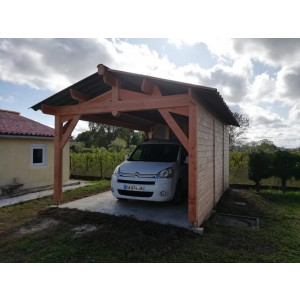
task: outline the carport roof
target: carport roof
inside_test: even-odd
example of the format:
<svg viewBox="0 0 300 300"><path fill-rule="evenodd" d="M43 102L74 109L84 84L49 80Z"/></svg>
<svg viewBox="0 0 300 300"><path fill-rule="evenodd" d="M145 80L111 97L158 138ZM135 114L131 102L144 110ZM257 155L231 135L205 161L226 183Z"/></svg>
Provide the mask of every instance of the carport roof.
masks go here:
<svg viewBox="0 0 300 300"><path fill-rule="evenodd" d="M111 69L104 66L107 72L120 79L122 88L136 92L143 93L141 89L142 83L144 78L150 79L152 83L158 86L162 95L165 96L180 94L184 94L188 92L188 88L191 88L207 106L209 108L214 111L222 119L225 124L230 125L239 126L239 125L233 114L230 110L217 90L218 89L203 86L180 82L154 77ZM111 90L111 86L105 83L102 76L99 76L98 72L97 72L79 81L31 107L34 111L41 109L42 104L46 104L52 106L74 105L78 103L77 100L72 99L70 93L70 89L74 89L81 92L95 97ZM115 119L111 114L105 114L105 117ZM141 113L136 113L136 117L142 117Z"/></svg>

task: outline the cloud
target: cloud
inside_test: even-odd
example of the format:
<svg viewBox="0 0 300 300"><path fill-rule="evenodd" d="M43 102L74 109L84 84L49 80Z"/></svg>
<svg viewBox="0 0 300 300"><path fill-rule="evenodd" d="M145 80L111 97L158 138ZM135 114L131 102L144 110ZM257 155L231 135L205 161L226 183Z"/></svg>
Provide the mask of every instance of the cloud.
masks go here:
<svg viewBox="0 0 300 300"><path fill-rule="evenodd" d="M4 97L0 96L0 103L3 102L9 103L13 103L15 100L13 96Z"/></svg>
<svg viewBox="0 0 300 300"><path fill-rule="evenodd" d="M254 59L273 66L282 66L294 64L295 61L299 61L300 57L300 39L288 39L269 38L265 39L233 39L233 48L237 55L247 55Z"/></svg>
<svg viewBox="0 0 300 300"><path fill-rule="evenodd" d="M129 40L109 39L0 39L0 80L26 85L36 89L47 89L56 92L97 71L97 64L102 63L112 68L117 69L217 88L227 103L235 108L240 107L240 111L249 116L252 128L249 136L255 139L264 136L279 142L289 138L283 133L287 126L291 126L291 132L298 136L299 123L298 119L300 110L298 103L298 97L300 90L300 66L297 62L300 58L299 39L208 39L168 40L169 43L184 50L183 45L190 46L201 42L206 44L210 52L219 58L218 63L209 69L204 69L198 64L190 64L178 67L169 60L167 56L151 49L145 44L131 44ZM268 110L263 110L259 105L263 102L268 102L271 106L274 101L290 106L289 116L292 121L284 119ZM254 73L255 65L257 61L277 67L274 74L263 72L259 74ZM74 135L88 129L86 122L75 128ZM297 143L299 138L295 138L293 142ZM0 101L5 101L3 96Z"/></svg>
<svg viewBox="0 0 300 300"><path fill-rule="evenodd" d="M290 109L289 114L289 119L292 121L299 122L300 118L300 103L297 103Z"/></svg>
<svg viewBox="0 0 300 300"><path fill-rule="evenodd" d="M85 121L82 121L80 120L73 131L72 134L73 137L77 137L77 135L88 130L89 130L89 126L88 125L89 123Z"/></svg>
<svg viewBox="0 0 300 300"><path fill-rule="evenodd" d="M17 84L24 84L37 89L45 88L53 91L57 91L86 76L97 71L96 67L99 62L110 64L113 60L111 53L111 45L106 40L102 40L101 43L96 40L90 39L2 39L0 42L0 79Z"/></svg>
<svg viewBox="0 0 300 300"><path fill-rule="evenodd" d="M300 137L298 133L300 129L300 125L299 122L294 122L290 119L286 120L270 110L271 109L265 109L257 105L249 103L240 106L240 113L249 118L250 120L250 127L246 135L249 141L258 141L266 138L273 141L277 146L293 147L297 147L300 143Z"/></svg>
<svg viewBox="0 0 300 300"><path fill-rule="evenodd" d="M296 65L287 67L283 67L278 73L277 87L278 93L278 97L283 98L287 101L289 101L291 104L295 102L300 100L300 65L297 63Z"/></svg>
<svg viewBox="0 0 300 300"><path fill-rule="evenodd" d="M243 39L205 39L197 41L202 42L206 44L211 53L219 57L220 60L236 59L242 56L246 56L252 59L274 67L282 67L288 65L293 65L295 62L300 60L300 39L291 39L265 38ZM183 39L182 43L184 43Z"/></svg>

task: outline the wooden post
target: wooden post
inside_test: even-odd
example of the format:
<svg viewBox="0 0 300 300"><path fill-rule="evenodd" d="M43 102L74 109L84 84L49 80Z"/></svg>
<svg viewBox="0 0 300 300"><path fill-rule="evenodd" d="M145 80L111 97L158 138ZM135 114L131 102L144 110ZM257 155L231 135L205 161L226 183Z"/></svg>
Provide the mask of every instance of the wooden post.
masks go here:
<svg viewBox="0 0 300 300"><path fill-rule="evenodd" d="M198 226L197 221L197 105L190 103L189 106L189 140L188 138L189 144L189 166L188 170L189 174L188 193L188 215L189 221L194 223L194 226Z"/></svg>
<svg viewBox="0 0 300 300"><path fill-rule="evenodd" d="M59 116L55 116L55 131L54 152L54 201L56 201L57 205L62 201L62 165L63 161L62 154L61 141L63 133L63 124L61 121L61 117Z"/></svg>

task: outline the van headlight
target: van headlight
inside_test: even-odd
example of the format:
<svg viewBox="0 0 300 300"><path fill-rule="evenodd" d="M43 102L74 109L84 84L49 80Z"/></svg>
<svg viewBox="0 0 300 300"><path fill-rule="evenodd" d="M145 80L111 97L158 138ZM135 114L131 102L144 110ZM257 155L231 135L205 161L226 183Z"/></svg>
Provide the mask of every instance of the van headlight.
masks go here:
<svg viewBox="0 0 300 300"><path fill-rule="evenodd" d="M158 173L158 177L163 178L170 178L172 177L174 172L173 168L167 168L163 170Z"/></svg>
<svg viewBox="0 0 300 300"><path fill-rule="evenodd" d="M117 175L120 174L120 166L117 166L114 171L113 174L113 175Z"/></svg>

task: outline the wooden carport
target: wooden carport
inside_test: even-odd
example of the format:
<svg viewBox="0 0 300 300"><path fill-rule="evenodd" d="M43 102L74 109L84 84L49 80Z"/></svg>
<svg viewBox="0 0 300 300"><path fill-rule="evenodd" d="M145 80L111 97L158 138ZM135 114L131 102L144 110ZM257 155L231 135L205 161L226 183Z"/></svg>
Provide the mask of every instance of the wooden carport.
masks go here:
<svg viewBox="0 0 300 300"><path fill-rule="evenodd" d="M62 199L62 151L71 134L79 120L82 120L144 131L147 137L151 138L153 132L158 125L165 125L165 138L169 138L171 130L189 153L188 215L191 222L196 226L203 221L197 219L197 128L198 121L197 104L200 100L210 110L219 115L227 124L238 125L232 114L218 93L215 89L172 81L110 69L100 63L97 73L90 76L41 102L32 107L34 110L41 109L43 113L55 116L54 190L54 199L58 204Z"/></svg>

